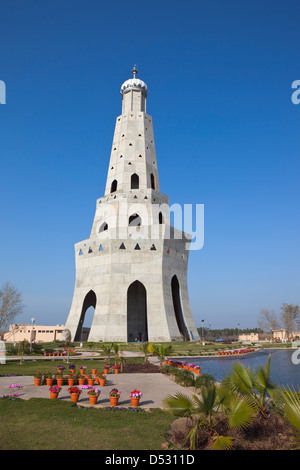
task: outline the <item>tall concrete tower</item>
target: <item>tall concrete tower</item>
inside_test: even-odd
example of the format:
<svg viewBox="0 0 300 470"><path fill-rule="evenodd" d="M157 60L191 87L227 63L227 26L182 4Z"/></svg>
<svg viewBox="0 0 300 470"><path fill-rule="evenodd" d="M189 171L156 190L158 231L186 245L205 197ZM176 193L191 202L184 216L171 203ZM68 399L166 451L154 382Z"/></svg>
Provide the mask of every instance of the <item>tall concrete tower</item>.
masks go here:
<svg viewBox="0 0 300 470"><path fill-rule="evenodd" d="M85 240L75 244L76 276L73 300L65 327L70 330L73 340L81 340L85 314L88 308L95 307L94 315L88 339L90 341L108 341L131 342L139 338L145 341L159 342L179 340L198 340L199 336L193 320L189 302L187 284L187 271L190 237L183 232L170 226L170 214L168 197L160 192L157 164L151 115L146 114L146 104L148 92L146 84L141 80L136 78L137 70L134 66L132 78L124 82L121 87L122 105L122 114L117 117L107 177L105 195L96 201L96 210L90 237Z"/></svg>

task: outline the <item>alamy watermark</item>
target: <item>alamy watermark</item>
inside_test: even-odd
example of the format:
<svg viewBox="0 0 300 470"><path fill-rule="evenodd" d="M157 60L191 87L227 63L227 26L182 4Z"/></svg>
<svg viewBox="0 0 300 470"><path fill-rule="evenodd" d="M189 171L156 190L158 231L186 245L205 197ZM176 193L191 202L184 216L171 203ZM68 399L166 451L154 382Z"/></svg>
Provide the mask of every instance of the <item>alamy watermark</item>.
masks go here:
<svg viewBox="0 0 300 470"><path fill-rule="evenodd" d="M6 86L4 81L0 80L0 104L6 104Z"/></svg>
<svg viewBox="0 0 300 470"><path fill-rule="evenodd" d="M296 89L292 94L291 99L292 103L296 105L300 103L300 80L294 80L291 87L292 89Z"/></svg>
<svg viewBox="0 0 300 470"><path fill-rule="evenodd" d="M298 349L294 351L291 357L292 363L295 365L299 365L300 363L300 348L298 348Z"/></svg>
<svg viewBox="0 0 300 470"><path fill-rule="evenodd" d="M170 206L166 203L160 204L130 203L125 199L116 204L103 202L98 204L95 216L96 224L96 234L99 239L120 239L124 240L129 238L133 240L144 239L142 240L177 239L184 240L187 250L200 250L204 244L204 204L174 204Z"/></svg>

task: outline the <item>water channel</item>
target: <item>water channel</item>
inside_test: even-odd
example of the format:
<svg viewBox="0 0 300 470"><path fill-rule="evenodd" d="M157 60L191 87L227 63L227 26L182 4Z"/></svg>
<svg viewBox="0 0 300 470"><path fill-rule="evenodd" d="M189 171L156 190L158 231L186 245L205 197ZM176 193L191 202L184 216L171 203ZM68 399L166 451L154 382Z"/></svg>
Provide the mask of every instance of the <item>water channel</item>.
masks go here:
<svg viewBox="0 0 300 470"><path fill-rule="evenodd" d="M294 349L265 349L239 356L205 357L178 357L179 361L191 363L201 366L201 373L211 374L219 383L232 369L233 362L239 362L253 370L262 365L266 364L269 354L271 354L270 367L270 373L272 381L277 385L294 387L296 389L300 388L300 351L298 347L298 350Z"/></svg>

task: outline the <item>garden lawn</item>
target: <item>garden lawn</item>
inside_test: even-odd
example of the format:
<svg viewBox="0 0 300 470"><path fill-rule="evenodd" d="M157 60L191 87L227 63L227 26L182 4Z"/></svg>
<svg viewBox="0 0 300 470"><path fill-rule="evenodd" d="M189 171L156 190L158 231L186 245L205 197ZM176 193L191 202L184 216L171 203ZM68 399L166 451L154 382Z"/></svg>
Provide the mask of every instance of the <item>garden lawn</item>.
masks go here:
<svg viewBox="0 0 300 470"><path fill-rule="evenodd" d="M56 400L32 398L28 400L13 400L0 399L0 414L1 418L0 445L0 450L157 450L161 449L161 443L166 441L165 435L175 417L159 409L153 409L149 412L141 410L137 411L107 410L91 408L81 408L68 403Z"/></svg>

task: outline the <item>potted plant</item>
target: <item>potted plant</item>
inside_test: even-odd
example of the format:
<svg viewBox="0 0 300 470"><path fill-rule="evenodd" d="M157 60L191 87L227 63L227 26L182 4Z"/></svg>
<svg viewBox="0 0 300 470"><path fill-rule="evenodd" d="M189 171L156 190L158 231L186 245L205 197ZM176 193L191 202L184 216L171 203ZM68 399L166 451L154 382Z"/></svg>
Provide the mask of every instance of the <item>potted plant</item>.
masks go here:
<svg viewBox="0 0 300 470"><path fill-rule="evenodd" d="M142 392L136 389L132 391L131 390L130 395L131 403L132 407L137 407L139 404L140 399L142 396L143 395Z"/></svg>
<svg viewBox="0 0 300 470"><path fill-rule="evenodd" d="M76 379L73 375L71 375L67 377L68 383L68 385L72 387L73 386L74 386Z"/></svg>
<svg viewBox="0 0 300 470"><path fill-rule="evenodd" d="M53 385L49 387L50 395L50 399L55 399L57 398L59 393L61 389L61 387L57 385Z"/></svg>
<svg viewBox="0 0 300 470"><path fill-rule="evenodd" d="M42 374L43 373L39 372L35 374L34 375L34 385L36 386L40 386L41 384L42 378Z"/></svg>
<svg viewBox="0 0 300 470"><path fill-rule="evenodd" d="M121 392L117 391L119 390L115 388L113 388L110 393L109 395L110 401L111 406L116 406L120 397Z"/></svg>
<svg viewBox="0 0 300 470"><path fill-rule="evenodd" d="M100 386L104 386L106 382L106 376L104 374L101 373L97 374L97 376L98 382Z"/></svg>
<svg viewBox="0 0 300 470"><path fill-rule="evenodd" d="M120 369L121 368L117 365L114 365L113 367L115 374L118 374Z"/></svg>
<svg viewBox="0 0 300 470"><path fill-rule="evenodd" d="M72 386L74 387L70 387L68 390L71 396L71 401L73 402L77 402L81 393L82 393L81 389L75 386L76 387Z"/></svg>
<svg viewBox="0 0 300 470"><path fill-rule="evenodd" d="M111 367L107 366L104 366L104 374L108 375L107 374L109 373L109 368Z"/></svg>
<svg viewBox="0 0 300 470"><path fill-rule="evenodd" d="M93 374L90 374L86 376L87 382L88 380L88 385L93 386L94 384L94 380L95 380L93 376L91 375Z"/></svg>
<svg viewBox="0 0 300 470"><path fill-rule="evenodd" d="M95 405L97 402L98 397L100 394L100 389L93 387L88 392L90 404Z"/></svg>
<svg viewBox="0 0 300 470"><path fill-rule="evenodd" d="M81 375L85 375L85 371L86 367L84 366L80 366L80 373Z"/></svg>
<svg viewBox="0 0 300 470"><path fill-rule="evenodd" d="M97 369L96 368L92 368L92 374L95 375L97 374Z"/></svg>
<svg viewBox="0 0 300 470"><path fill-rule="evenodd" d="M57 384L58 386L62 386L64 383L64 377L62 373L60 373L56 375Z"/></svg>
<svg viewBox="0 0 300 470"><path fill-rule="evenodd" d="M69 367L70 375L72 375L72 377L75 373L75 366L74 364L70 364Z"/></svg>
<svg viewBox="0 0 300 470"><path fill-rule="evenodd" d="M45 375L46 385L50 387L52 385L54 378L53 380L52 373L48 371Z"/></svg>

